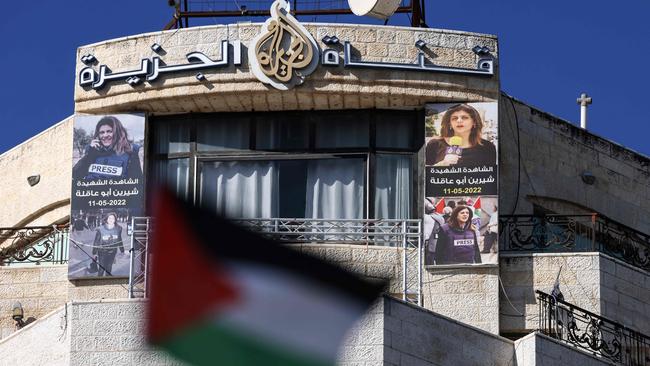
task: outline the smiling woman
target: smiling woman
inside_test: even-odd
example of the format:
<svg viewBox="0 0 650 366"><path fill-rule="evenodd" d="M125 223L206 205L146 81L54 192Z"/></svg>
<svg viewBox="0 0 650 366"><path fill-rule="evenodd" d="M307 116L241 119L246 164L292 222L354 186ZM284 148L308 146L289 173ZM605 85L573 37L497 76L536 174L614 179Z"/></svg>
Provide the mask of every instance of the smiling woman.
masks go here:
<svg viewBox="0 0 650 366"><path fill-rule="evenodd" d="M120 121L120 120L113 116L107 116L99 120L96 126L93 137L89 144L85 149L84 155L75 165L73 169L73 178L78 179L93 180L98 179L131 177L132 178L142 178L142 170L138 153L139 147L129 141L128 133Z"/></svg>

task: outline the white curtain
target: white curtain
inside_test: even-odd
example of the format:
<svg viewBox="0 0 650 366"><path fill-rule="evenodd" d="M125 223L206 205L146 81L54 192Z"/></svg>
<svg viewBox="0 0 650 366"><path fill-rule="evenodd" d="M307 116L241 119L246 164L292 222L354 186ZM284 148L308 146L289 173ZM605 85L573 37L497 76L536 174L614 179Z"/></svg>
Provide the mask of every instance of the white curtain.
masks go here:
<svg viewBox="0 0 650 366"><path fill-rule="evenodd" d="M174 192L179 196L187 200L189 199L189 159L185 158L179 159L161 160L155 162L155 180L159 183L166 184L168 188Z"/></svg>
<svg viewBox="0 0 650 366"><path fill-rule="evenodd" d="M305 217L310 218L339 219L363 219L363 213L365 170L365 164L363 159L321 159L309 161L307 176L307 195Z"/></svg>
<svg viewBox="0 0 650 366"><path fill-rule="evenodd" d="M203 207L212 208L222 215L233 218L267 218L278 217L278 170L275 162L263 161L238 161L236 162L208 162L202 164L200 179L200 203Z"/></svg>
<svg viewBox="0 0 650 366"><path fill-rule="evenodd" d="M384 155L378 154L376 158L375 195L375 218L386 219L408 219L410 215L411 191L412 184L411 179L412 174L411 163L411 157L403 155Z"/></svg>

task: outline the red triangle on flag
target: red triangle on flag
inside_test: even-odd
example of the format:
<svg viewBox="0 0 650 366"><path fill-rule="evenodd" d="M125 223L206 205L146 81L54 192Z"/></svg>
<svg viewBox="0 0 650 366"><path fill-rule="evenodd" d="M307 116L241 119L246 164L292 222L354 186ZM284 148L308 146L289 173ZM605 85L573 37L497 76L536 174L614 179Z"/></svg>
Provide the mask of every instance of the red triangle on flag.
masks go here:
<svg viewBox="0 0 650 366"><path fill-rule="evenodd" d="M154 254L151 265L149 306L148 337L150 342L157 343L185 328L237 302L239 296L236 287L223 268L211 257L202 250L200 240L188 221L183 209L177 200L171 193L161 190L156 196L155 225L156 229L150 247Z"/></svg>
<svg viewBox="0 0 650 366"><path fill-rule="evenodd" d="M437 203L435 207L435 212L441 214L445 213L444 212L445 202L444 198L440 198Z"/></svg>
<svg viewBox="0 0 650 366"><path fill-rule="evenodd" d="M481 199L479 196L474 203L473 206L474 209L481 209Z"/></svg>

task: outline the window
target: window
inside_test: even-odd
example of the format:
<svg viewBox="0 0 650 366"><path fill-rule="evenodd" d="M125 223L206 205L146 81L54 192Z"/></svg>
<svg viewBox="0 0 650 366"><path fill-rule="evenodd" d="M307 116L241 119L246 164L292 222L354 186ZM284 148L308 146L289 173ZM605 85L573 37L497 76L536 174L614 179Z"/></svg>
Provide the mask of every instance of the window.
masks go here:
<svg viewBox="0 0 650 366"><path fill-rule="evenodd" d="M232 113L151 118L150 123L153 139L151 150L155 154L150 173L155 181L165 182L183 196L202 206L214 209L231 217L242 218L303 218L348 219L380 218L403 219L411 217L414 207L413 195L417 173L413 161L422 142L422 120L416 111L400 111L361 110L357 111Z"/></svg>

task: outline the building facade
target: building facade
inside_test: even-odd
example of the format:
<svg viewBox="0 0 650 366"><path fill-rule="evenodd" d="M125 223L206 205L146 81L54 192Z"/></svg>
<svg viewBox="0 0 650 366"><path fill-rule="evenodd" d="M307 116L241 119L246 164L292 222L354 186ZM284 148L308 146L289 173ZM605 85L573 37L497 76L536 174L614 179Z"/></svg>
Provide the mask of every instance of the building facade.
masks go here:
<svg viewBox="0 0 650 366"><path fill-rule="evenodd" d="M138 240L135 216L148 216L144 191L164 182L186 199L272 233L300 251L319 256L365 276L390 279L390 289L355 328L340 350L341 365L500 365L647 364L650 299L648 269L650 172L647 158L501 93L499 85L499 50L496 36L446 30L380 26L303 23L284 17L310 54L284 64L268 55L265 27L258 24L218 25L136 35L80 47L77 52L74 115L0 156L1 188L7 204L0 213L1 241L6 266L0 269L1 306L8 311L16 300L35 321L16 333L12 317L1 318L0 364L116 364L176 364L173 360L147 348L142 339L143 304L129 282L129 251ZM494 146L493 164L481 162L468 167L494 169L490 183L486 175L465 174L465 178L483 181L460 191L436 191L434 163L429 164L428 142L447 140L444 112L458 104L474 106L483 122L482 146ZM135 119L124 128L131 133L131 161L139 160L142 181L127 188L90 205L84 194L92 195L88 169L104 164L95 159L79 177L74 173L106 116ZM471 261L444 262L431 245L427 216L453 214L450 201L471 211L473 230L464 230L480 255ZM126 255L116 250L103 262L92 238L110 212L122 231ZM558 313L577 319L582 308L594 319L603 319L597 332L586 332L590 321L579 322L573 339ZM565 301L550 300L536 290L548 293L558 281ZM109 277L90 265L94 260L110 267ZM597 338L596 346L578 340L583 332ZM491 215L499 216L499 228L490 229ZM90 121L86 137L80 136L84 119ZM56 347L46 350L36 345L44 340ZM475 145L465 145L465 162ZM40 179L34 186L25 179L33 175ZM114 201L141 199L121 206ZM31 259L43 265L25 265Z"/></svg>

